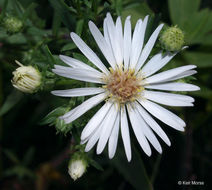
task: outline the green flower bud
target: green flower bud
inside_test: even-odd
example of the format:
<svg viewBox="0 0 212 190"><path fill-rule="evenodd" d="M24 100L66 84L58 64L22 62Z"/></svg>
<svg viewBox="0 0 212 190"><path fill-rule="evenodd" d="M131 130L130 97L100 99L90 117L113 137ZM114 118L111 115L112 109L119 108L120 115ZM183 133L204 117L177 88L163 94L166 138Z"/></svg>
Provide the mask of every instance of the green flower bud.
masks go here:
<svg viewBox="0 0 212 190"><path fill-rule="evenodd" d="M86 171L86 169L88 165L87 159L85 158L80 154L79 153L75 153L69 163L68 168L68 172L71 177L74 181L81 177Z"/></svg>
<svg viewBox="0 0 212 190"><path fill-rule="evenodd" d="M6 29L8 33L16 33L20 32L23 27L23 22L19 19L13 16L7 16L3 21L3 25L5 29Z"/></svg>
<svg viewBox="0 0 212 190"><path fill-rule="evenodd" d="M35 68L31 66L24 66L20 63L17 61L15 62L19 65L20 65L13 73L14 76L12 80L11 81L13 86L19 90L26 93L33 93L37 91L39 86L41 85L41 80L42 78L40 72Z"/></svg>
<svg viewBox="0 0 212 190"><path fill-rule="evenodd" d="M181 49L184 44L184 34L182 30L176 26L172 27L170 27L163 31L160 37L160 41L163 48L168 51L176 51L181 50Z"/></svg>

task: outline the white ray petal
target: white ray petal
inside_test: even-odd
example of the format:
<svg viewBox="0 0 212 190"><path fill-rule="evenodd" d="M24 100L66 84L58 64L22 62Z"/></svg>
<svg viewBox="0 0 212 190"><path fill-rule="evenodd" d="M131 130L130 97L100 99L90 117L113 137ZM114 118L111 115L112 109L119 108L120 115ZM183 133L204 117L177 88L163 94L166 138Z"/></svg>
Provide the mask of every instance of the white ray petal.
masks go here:
<svg viewBox="0 0 212 190"><path fill-rule="evenodd" d="M88 47L86 43L76 34L72 32L71 35L72 40L73 40L76 45L85 56L97 67L103 72L106 74L109 74L109 71L108 70L98 57L93 51L93 50L90 49L90 47Z"/></svg>
<svg viewBox="0 0 212 190"><path fill-rule="evenodd" d="M74 74L76 71L76 73L81 71L84 72L88 72L90 74L92 73L93 76L98 77L99 77L99 78L104 76L104 74L96 70L85 69L79 68L73 68L65 66L58 65L54 65L54 69L60 71L66 72L67 74L71 73L71 75L74 70Z"/></svg>
<svg viewBox="0 0 212 190"><path fill-rule="evenodd" d="M59 58L65 63L70 66L74 68L79 68L87 70L90 70L95 72L100 73L100 72L88 65L76 59L63 55L59 55Z"/></svg>
<svg viewBox="0 0 212 190"><path fill-rule="evenodd" d="M107 26L107 19L105 18L103 23L103 27L104 37L112 52L113 52L112 46L110 40Z"/></svg>
<svg viewBox="0 0 212 190"><path fill-rule="evenodd" d="M123 31L122 26L121 17L119 16L116 21L116 25L115 28L116 26L116 31L118 39L116 39L120 42L117 44L119 44L121 56L122 58L121 62L123 62L123 52L124 54L123 49L124 42L123 35Z"/></svg>
<svg viewBox="0 0 212 190"><path fill-rule="evenodd" d="M90 70L86 70L77 68L73 68L60 66L55 65L55 68L57 69L52 69L52 71L58 75L68 78L69 78L82 81L96 83L104 84L103 80L101 79L105 76L103 74L99 74L95 72Z"/></svg>
<svg viewBox="0 0 212 190"><path fill-rule="evenodd" d="M57 90L51 91L52 94L57 96L66 97L72 97L85 96L98 94L106 91L104 90L106 89L101 88L97 88L92 87L88 88L79 88L64 90Z"/></svg>
<svg viewBox="0 0 212 190"><path fill-rule="evenodd" d="M88 141L85 148L85 152L86 152L90 151L97 142L102 132L102 128L103 124L101 123L98 127L97 129L88 140Z"/></svg>
<svg viewBox="0 0 212 190"><path fill-rule="evenodd" d="M150 37L143 50L142 51L137 64L135 69L136 71L136 72L140 70L140 69L143 65L148 57L154 45L161 30L163 26L163 24L160 24L153 33Z"/></svg>
<svg viewBox="0 0 212 190"><path fill-rule="evenodd" d="M162 90L169 91L196 91L201 89L197 86L192 84L184 83L177 82L173 82L171 83L156 84L152 85L146 85L145 88L150 89Z"/></svg>
<svg viewBox="0 0 212 190"><path fill-rule="evenodd" d="M92 117L84 128L81 134L81 140L83 140L87 138L93 133L103 120L109 111L112 105L113 104L109 101L107 101L97 113Z"/></svg>
<svg viewBox="0 0 212 190"><path fill-rule="evenodd" d="M109 158L112 159L114 156L116 151L118 140L119 131L120 121L120 113L118 113L117 117L112 130L111 134L109 138L108 147Z"/></svg>
<svg viewBox="0 0 212 190"><path fill-rule="evenodd" d="M158 71L168 63L177 53L167 53L164 57L161 51L160 53L157 54L152 57L144 66L141 70L141 71L145 77L145 78L157 72Z"/></svg>
<svg viewBox="0 0 212 190"><path fill-rule="evenodd" d="M121 49L119 39L115 25L111 16L110 13L107 13L106 22L107 29L108 31L108 35L110 40L111 46L113 50L114 55L116 60L117 65L121 66L120 65L122 64L123 58L121 51Z"/></svg>
<svg viewBox="0 0 212 190"><path fill-rule="evenodd" d="M137 106L135 106L135 111L134 113L140 124L140 128L142 129L143 133L148 140L159 153L162 153L162 149L160 144L156 137L155 136L150 128L146 123L139 112L138 113ZM134 103L133 105L135 105Z"/></svg>
<svg viewBox="0 0 212 190"><path fill-rule="evenodd" d="M143 93L143 97L147 99L151 100L160 104L162 104L170 106L193 106L192 102L195 100L191 97L184 95L175 94L160 92L150 91L144 90Z"/></svg>
<svg viewBox="0 0 212 190"><path fill-rule="evenodd" d="M163 81L163 82L167 82L176 80L187 77L193 75L197 73L197 71L193 70L188 70L190 71L186 71L176 76Z"/></svg>
<svg viewBox="0 0 212 190"><path fill-rule="evenodd" d="M126 155L129 162L131 159L131 146L130 137L128 123L126 110L125 106L122 106L121 109L121 134L125 150Z"/></svg>
<svg viewBox="0 0 212 190"><path fill-rule="evenodd" d="M145 121L152 129L169 147L171 144L171 143L168 137L165 133L153 118L144 110L140 104L136 102L136 107L139 112Z"/></svg>
<svg viewBox="0 0 212 190"><path fill-rule="evenodd" d="M96 152L98 153L96 154L100 154L104 149L113 128L115 121L117 117L118 111L117 105L112 105L111 109L110 110L106 116L103 122L103 126L102 130L98 143Z"/></svg>
<svg viewBox="0 0 212 190"><path fill-rule="evenodd" d="M125 21L124 30L124 66L125 70L128 69L130 57L131 45L131 25L130 16L128 16Z"/></svg>
<svg viewBox="0 0 212 190"><path fill-rule="evenodd" d="M138 100L143 107L154 116L166 124L175 129L180 131L184 131L185 123L183 120L173 113L166 109L148 100L144 100L140 99L141 100Z"/></svg>
<svg viewBox="0 0 212 190"><path fill-rule="evenodd" d="M138 20L136 25L135 28L133 35L132 44L131 54L130 67L133 69L137 65L139 57L141 53L141 51L143 47L144 40L145 34L146 29L148 20L148 16L145 16L143 23L141 19Z"/></svg>
<svg viewBox="0 0 212 190"><path fill-rule="evenodd" d="M107 97L107 93L104 93L100 94L88 99L78 106L61 117L59 117L65 121L65 123L70 123L81 116L82 115L89 110L101 102Z"/></svg>
<svg viewBox="0 0 212 190"><path fill-rule="evenodd" d="M111 67L115 69L116 61L113 54L112 50L106 41L103 35L102 34L93 22L89 21L89 28L96 42L106 59L111 66Z"/></svg>
<svg viewBox="0 0 212 190"><path fill-rule="evenodd" d="M142 19L139 19L136 24L134 30L132 38L131 50L130 57L130 68L135 68L133 67L137 64L138 58L140 54L142 48L142 44L140 44L142 39L141 36L142 23Z"/></svg>
<svg viewBox="0 0 212 190"><path fill-rule="evenodd" d="M180 74L181 74L186 71L190 70L194 68L196 68L196 66L194 65L186 65L188 66L183 66L176 68L165 71L154 75L145 79L145 83L149 84L163 82L165 80L167 80Z"/></svg>
<svg viewBox="0 0 212 190"><path fill-rule="evenodd" d="M127 104L127 108L131 124L135 135L140 145L145 153L149 156L151 155L151 149L149 144L146 138L143 133L142 129L140 125L140 121L138 120L137 115L136 115L133 107L129 104Z"/></svg>

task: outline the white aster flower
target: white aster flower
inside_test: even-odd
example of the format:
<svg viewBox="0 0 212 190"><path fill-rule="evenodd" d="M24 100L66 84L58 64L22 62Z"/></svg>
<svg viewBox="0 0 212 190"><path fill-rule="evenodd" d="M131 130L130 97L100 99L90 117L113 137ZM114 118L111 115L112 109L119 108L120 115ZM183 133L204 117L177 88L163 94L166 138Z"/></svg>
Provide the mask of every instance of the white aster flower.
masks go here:
<svg viewBox="0 0 212 190"><path fill-rule="evenodd" d="M126 155L129 162L131 159L131 147L129 129L129 122L130 122L136 137L144 152L150 157L151 154L150 142L159 153L163 152L161 146L154 133L155 133L168 145L170 145L170 141L166 134L152 117L152 115L174 129L184 131L185 124L183 120L171 112L156 103L171 106L193 106L194 99L190 96L157 91L159 90L166 91L191 91L200 90L197 86L190 84L173 81L195 74L196 65L189 65L176 68L156 74L154 74L167 64L176 54L167 52L164 56L161 51L155 55L148 61L148 57L164 24L159 25L144 46L144 38L148 20L148 15L143 20L139 19L136 24L133 34L129 15L125 21L123 29L120 16L117 19L115 24L109 12L104 20L104 34L101 33L93 22L89 21L89 28L99 48L110 66L109 70L99 58L85 43L77 34L71 32L71 38L80 50L98 69L95 69L80 61L73 58L61 55L60 57L69 67L55 65L53 72L61 76L82 81L96 83L103 86L93 88L80 88L65 90L58 90L51 92L55 95L65 97L70 97L95 95L84 102L61 117L66 123L70 123L101 102L106 101L101 108L89 121L82 132L81 137L82 143L87 143L84 151L89 151L97 142L97 154L101 154L108 141L108 148L109 158L113 158L116 151L119 131L120 128Z"/></svg>

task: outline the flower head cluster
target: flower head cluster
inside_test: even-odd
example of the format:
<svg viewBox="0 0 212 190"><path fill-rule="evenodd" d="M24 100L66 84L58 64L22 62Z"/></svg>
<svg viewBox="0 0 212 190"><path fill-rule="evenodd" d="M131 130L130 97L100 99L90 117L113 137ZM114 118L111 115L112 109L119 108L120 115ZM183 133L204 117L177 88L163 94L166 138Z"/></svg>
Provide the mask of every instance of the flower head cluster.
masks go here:
<svg viewBox="0 0 212 190"><path fill-rule="evenodd" d="M163 72L157 73L165 65L177 54L168 52L164 56L163 52L159 52L150 59L148 58L162 28L163 24L159 25L144 45L144 41L148 20L148 16L138 20L132 34L130 15L126 18L125 23L123 28L120 16L114 24L114 22L109 12L104 20L103 35L92 21L89 22L89 28L92 35L102 53L107 61L104 65L99 57L95 54L77 34L71 32L71 38L83 54L95 65L96 69L76 59L62 55L59 58L70 67L55 65L53 72L61 76L77 80L99 84L99 87L90 87L51 91L55 95L65 97L88 96L95 95L70 111L61 117L66 123L70 123L101 102L105 101L103 105L90 120L82 131L81 138L82 143L87 143L84 151L88 151L97 143L97 154L102 153L108 141L108 149L109 157L112 158L115 154L117 146L119 131L120 129L126 154L128 161L131 161L131 147L129 129L129 122L130 122L135 135L144 152L149 156L151 155L150 142L159 153L162 153L162 148L155 134L156 134L168 145L170 145L170 140L162 129L151 115L173 128L180 131L184 131L185 124L182 119L159 104L170 106L193 106L194 99L189 96L159 91L192 91L199 90L199 87L191 84L176 82L176 80L195 74L194 65L183 66ZM105 66L109 65L109 69Z"/></svg>

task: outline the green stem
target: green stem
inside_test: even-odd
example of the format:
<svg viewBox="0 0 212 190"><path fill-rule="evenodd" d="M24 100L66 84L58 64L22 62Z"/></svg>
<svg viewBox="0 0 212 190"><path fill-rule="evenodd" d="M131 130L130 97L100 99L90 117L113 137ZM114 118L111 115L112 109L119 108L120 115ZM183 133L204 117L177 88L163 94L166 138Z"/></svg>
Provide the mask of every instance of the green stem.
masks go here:
<svg viewBox="0 0 212 190"><path fill-rule="evenodd" d="M154 166L151 178L151 183L154 184L155 179L158 173L158 171L160 164L161 159L161 155L159 154L156 160L156 162Z"/></svg>
<svg viewBox="0 0 212 190"><path fill-rule="evenodd" d="M3 71L2 73L2 69L0 66L0 108L1 108L3 100L3 86L2 77ZM2 136L3 128L2 122L2 118L0 115L0 143L2 142L2 140L3 134ZM2 164L3 166L2 161L2 149L1 144L0 145L0 176L2 173Z"/></svg>

